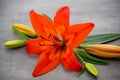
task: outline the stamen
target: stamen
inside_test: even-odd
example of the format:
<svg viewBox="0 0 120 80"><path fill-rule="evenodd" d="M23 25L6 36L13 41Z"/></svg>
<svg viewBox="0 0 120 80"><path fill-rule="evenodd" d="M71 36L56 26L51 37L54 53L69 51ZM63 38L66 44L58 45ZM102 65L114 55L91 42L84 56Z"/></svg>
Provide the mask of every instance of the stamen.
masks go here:
<svg viewBox="0 0 120 80"><path fill-rule="evenodd" d="M45 40L50 41L55 40L53 39L52 38L52 34L49 34L48 38L47 39L42 36L39 37L43 39Z"/></svg>
<svg viewBox="0 0 120 80"><path fill-rule="evenodd" d="M39 42L39 44L41 47L46 45L44 44L46 43L41 44Z"/></svg>
<svg viewBox="0 0 120 80"><path fill-rule="evenodd" d="M49 40L51 36L51 33L48 38Z"/></svg>

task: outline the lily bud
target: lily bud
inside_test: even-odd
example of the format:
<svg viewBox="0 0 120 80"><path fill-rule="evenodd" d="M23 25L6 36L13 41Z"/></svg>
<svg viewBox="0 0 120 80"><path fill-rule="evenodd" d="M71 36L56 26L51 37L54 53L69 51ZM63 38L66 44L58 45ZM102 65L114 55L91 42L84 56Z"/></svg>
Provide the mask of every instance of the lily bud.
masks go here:
<svg viewBox="0 0 120 80"><path fill-rule="evenodd" d="M8 41L4 43L4 46L8 48L16 48L25 46L25 43L27 43L23 40L10 40L12 41Z"/></svg>
<svg viewBox="0 0 120 80"><path fill-rule="evenodd" d="M18 30L28 36L32 37L36 37L37 35L34 30L27 26L22 24L16 23L15 25L14 23L12 27Z"/></svg>
<svg viewBox="0 0 120 80"><path fill-rule="evenodd" d="M90 63L86 62L85 61L85 66L88 71L92 74L97 77L99 73L98 72L98 71L94 65Z"/></svg>
<svg viewBox="0 0 120 80"><path fill-rule="evenodd" d="M120 57L120 46L111 45L107 44L98 44L96 45L86 45L84 48L86 51L87 52L93 55L100 57L109 58L113 58Z"/></svg>

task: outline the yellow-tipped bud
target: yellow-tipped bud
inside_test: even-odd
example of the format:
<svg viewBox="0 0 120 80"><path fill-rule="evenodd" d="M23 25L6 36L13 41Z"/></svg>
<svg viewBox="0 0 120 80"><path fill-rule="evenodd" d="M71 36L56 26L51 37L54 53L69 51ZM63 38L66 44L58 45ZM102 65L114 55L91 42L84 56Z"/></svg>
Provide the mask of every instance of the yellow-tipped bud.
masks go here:
<svg viewBox="0 0 120 80"><path fill-rule="evenodd" d="M16 23L15 25L14 23L12 27L18 30L28 36L32 37L36 37L37 35L34 30L27 26L22 24Z"/></svg>
<svg viewBox="0 0 120 80"><path fill-rule="evenodd" d="M87 45L84 47L87 52L93 55L106 58L113 58L120 57L120 46L111 45L107 44L98 44L96 45Z"/></svg>

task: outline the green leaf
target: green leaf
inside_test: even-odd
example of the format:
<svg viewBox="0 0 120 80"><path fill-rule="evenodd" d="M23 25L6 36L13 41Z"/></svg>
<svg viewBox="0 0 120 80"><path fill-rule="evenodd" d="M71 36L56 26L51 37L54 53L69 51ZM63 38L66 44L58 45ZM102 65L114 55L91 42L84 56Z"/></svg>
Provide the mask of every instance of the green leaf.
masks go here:
<svg viewBox="0 0 120 80"><path fill-rule="evenodd" d="M30 38L26 36L26 35L14 28L13 29L16 33L18 35L22 38L26 40L29 40Z"/></svg>
<svg viewBox="0 0 120 80"><path fill-rule="evenodd" d="M99 65L107 65L110 64L106 62L106 63L99 62L87 59L87 58L82 57L84 61L94 64Z"/></svg>
<svg viewBox="0 0 120 80"><path fill-rule="evenodd" d="M83 59L76 50L75 52L75 54L82 62L83 66L82 70L78 75L78 77L84 72L85 68L89 71L87 72L89 72L95 76L97 77L98 75L98 71L93 64L87 62L83 60Z"/></svg>
<svg viewBox="0 0 120 80"><path fill-rule="evenodd" d="M75 53L81 57L82 57L83 60L87 62L94 63L92 64L104 65L108 65L109 63L103 60L92 56L88 54L84 51L80 50L76 50Z"/></svg>
<svg viewBox="0 0 120 80"><path fill-rule="evenodd" d="M87 63L86 61L85 66L85 67L88 71L89 72L93 75L97 77L98 75L98 71L94 65L90 63Z"/></svg>
<svg viewBox="0 0 120 80"><path fill-rule="evenodd" d="M49 16L44 13L42 15L49 19L49 20L53 22L53 21Z"/></svg>
<svg viewBox="0 0 120 80"><path fill-rule="evenodd" d="M110 42L117 39L120 39L120 33L111 33L107 34L102 34L96 35L88 36L84 42L82 43L83 47L84 45L97 44L105 43Z"/></svg>

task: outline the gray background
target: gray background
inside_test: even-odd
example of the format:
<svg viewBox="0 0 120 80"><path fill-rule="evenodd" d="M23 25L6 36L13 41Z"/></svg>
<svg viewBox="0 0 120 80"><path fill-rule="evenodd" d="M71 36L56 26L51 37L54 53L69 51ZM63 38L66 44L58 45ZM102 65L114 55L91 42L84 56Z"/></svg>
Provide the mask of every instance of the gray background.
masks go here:
<svg viewBox="0 0 120 80"><path fill-rule="evenodd" d="M76 73L67 70L60 64L57 68L50 72L42 76L41 76L34 78L31 76L32 71L36 65L38 56L34 56L28 55L27 56L25 46L24 48L14 49L6 49L3 45L4 42L9 40L16 39L22 39L16 35L11 28L12 24L17 23L21 23L27 25L31 27L31 24L29 18L29 11L32 9L39 13L44 13L48 14L52 19L57 9L64 5L66 5L70 7L71 11L71 16L70 14L71 19L70 23L72 24L77 23L81 23L91 21L95 23L95 27L93 31L92 31L90 35L96 34L116 32L120 32L120 0L0 0L0 80L120 80L120 59L105 59L111 64L107 66L105 66L95 65L99 71L99 76L96 78L92 76L86 71L85 72L82 76L78 78ZM120 40L118 40L111 43L109 44L113 44L120 45Z"/></svg>

